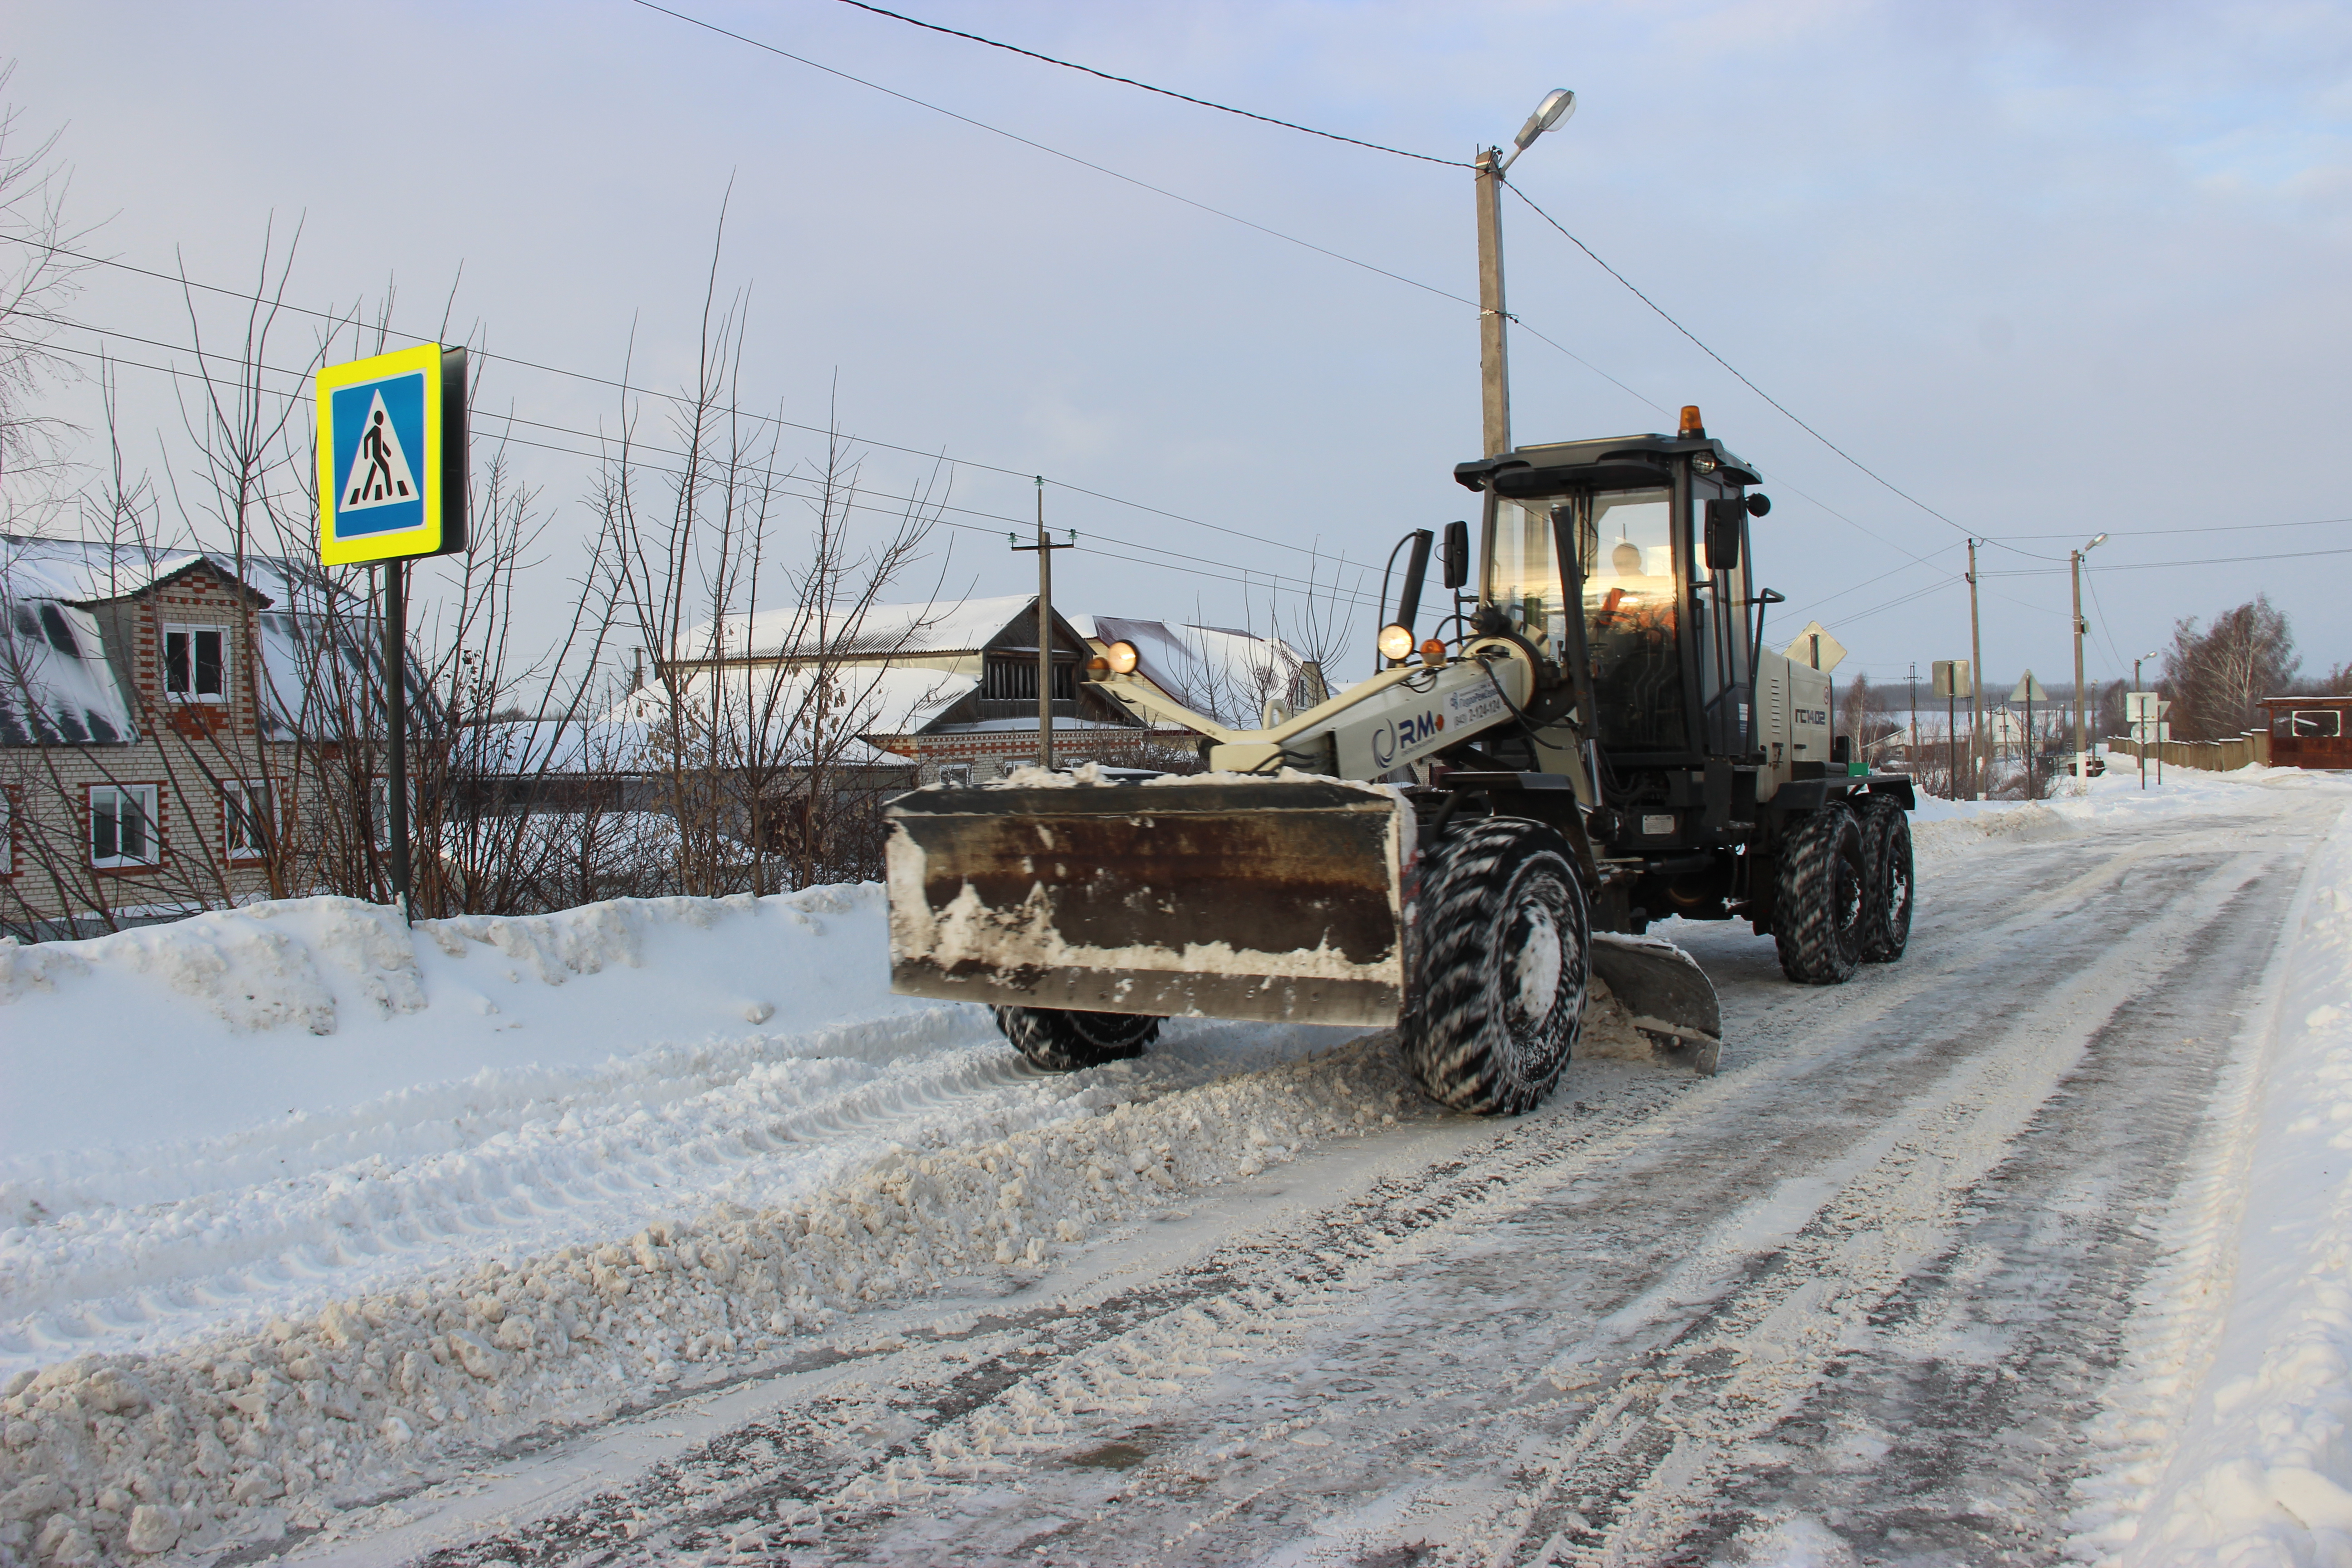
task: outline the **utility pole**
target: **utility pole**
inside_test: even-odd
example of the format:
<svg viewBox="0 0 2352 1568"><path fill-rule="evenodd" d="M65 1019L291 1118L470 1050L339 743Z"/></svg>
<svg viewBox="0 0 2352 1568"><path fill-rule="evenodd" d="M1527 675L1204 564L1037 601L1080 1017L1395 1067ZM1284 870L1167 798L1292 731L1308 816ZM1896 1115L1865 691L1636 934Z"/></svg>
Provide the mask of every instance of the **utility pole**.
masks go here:
<svg viewBox="0 0 2352 1568"><path fill-rule="evenodd" d="M1482 426L1484 454L1492 458L1510 450L1507 328L1499 206L1502 175L1500 149L1489 147L1479 153L1475 165L1479 267Z"/></svg>
<svg viewBox="0 0 2352 1568"><path fill-rule="evenodd" d="M1976 547L1977 542L1972 537L1968 541L1969 566L1967 576L1970 593L1971 653L1972 671L1970 761L1971 787L1970 799L1983 799L1986 767L1981 752L1983 666L1980 646Z"/></svg>
<svg viewBox="0 0 2352 1568"><path fill-rule="evenodd" d="M1039 556L1039 581L1037 603L1038 767L1053 770L1053 668L1051 552L1075 546L1075 529L1071 530L1069 541L1058 544L1048 540L1043 512L1043 478L1035 477L1037 499L1036 544L1012 546L1017 552L1034 551Z"/></svg>
<svg viewBox="0 0 2352 1568"><path fill-rule="evenodd" d="M2082 547L2070 552L2070 565L2073 591L2073 609L2074 670L2074 716L2075 751L2074 770L2078 780L2086 783L2088 776L2084 642L2087 627L2082 613L2081 569L2085 552L2108 538L2103 531Z"/></svg>
<svg viewBox="0 0 2352 1568"><path fill-rule="evenodd" d="M1908 707L1911 734L1910 741L1910 753L1916 757L1919 749L1918 729L1916 701L1916 660L1909 664L1908 687Z"/></svg>

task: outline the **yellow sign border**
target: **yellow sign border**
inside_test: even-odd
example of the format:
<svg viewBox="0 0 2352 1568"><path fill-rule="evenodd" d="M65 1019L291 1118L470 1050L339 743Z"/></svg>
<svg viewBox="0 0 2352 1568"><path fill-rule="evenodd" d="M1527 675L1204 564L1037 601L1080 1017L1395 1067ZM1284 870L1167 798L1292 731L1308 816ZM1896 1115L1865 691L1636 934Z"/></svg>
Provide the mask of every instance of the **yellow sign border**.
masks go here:
<svg viewBox="0 0 2352 1568"><path fill-rule="evenodd" d="M442 345L436 342L320 369L315 377L315 409L319 473L319 552L322 564L338 565L429 556L444 552L446 533L444 474L445 395ZM342 388L420 373L425 376L423 453L415 472L422 502L422 523L413 528L339 539L335 530L338 488L334 468L339 438L332 421L332 393Z"/></svg>

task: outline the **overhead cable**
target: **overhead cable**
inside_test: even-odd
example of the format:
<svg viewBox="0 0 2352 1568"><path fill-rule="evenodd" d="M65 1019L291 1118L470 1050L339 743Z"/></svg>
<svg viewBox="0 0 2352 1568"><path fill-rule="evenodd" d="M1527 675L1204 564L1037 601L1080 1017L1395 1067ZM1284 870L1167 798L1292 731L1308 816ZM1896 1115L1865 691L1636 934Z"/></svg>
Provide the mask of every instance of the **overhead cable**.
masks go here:
<svg viewBox="0 0 2352 1568"><path fill-rule="evenodd" d="M925 21L858 0L842 0L853 7L929 31L955 37L1045 63L1240 117L1333 141L1418 161L1464 169L1475 168L1475 164L1407 151L1271 117L1062 59L966 31Z"/></svg>

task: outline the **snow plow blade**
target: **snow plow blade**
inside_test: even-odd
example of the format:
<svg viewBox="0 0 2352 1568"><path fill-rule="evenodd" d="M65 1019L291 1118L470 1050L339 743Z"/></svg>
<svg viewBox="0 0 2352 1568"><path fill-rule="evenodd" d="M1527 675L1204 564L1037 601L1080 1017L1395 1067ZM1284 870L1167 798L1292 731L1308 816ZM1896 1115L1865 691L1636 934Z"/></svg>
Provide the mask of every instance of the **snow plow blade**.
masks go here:
<svg viewBox="0 0 2352 1568"><path fill-rule="evenodd" d="M1626 1014L1625 1023L1648 1040L1654 1058L1711 1077L1717 1070L1720 1052L1721 1022L1719 998L1707 977L1689 953L1663 939L1595 931L1591 951L1593 975L1606 985L1612 1000Z"/></svg>
<svg viewBox="0 0 2352 1568"><path fill-rule="evenodd" d="M1030 1007L1383 1026L1396 1023L1404 994L1402 870L1412 847L1412 813L1391 791L1322 779L1235 780L1229 776L1161 783L922 788L889 805L887 864L893 990L903 994Z"/></svg>

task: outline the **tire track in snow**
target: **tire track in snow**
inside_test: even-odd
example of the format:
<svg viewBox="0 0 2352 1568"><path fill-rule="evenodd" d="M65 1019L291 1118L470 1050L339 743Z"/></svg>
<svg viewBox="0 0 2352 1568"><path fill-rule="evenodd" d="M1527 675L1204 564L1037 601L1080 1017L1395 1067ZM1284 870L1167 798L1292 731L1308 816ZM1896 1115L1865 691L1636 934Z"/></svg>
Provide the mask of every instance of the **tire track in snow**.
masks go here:
<svg viewBox="0 0 2352 1568"><path fill-rule="evenodd" d="M2129 853L2087 878L2076 863L2016 866L2026 848L2001 854L2002 871L2032 871L2031 909L2003 892L1948 900L1936 923L1953 931L1978 918L1979 934L1945 944L1927 974L1888 971L1853 1018L1772 1063L1779 1081L1674 1086L1636 1118L1574 1138L1575 1116L1530 1119L1452 1174L1477 1184L1483 1206L1429 1205L1430 1224L1391 1236L1352 1211L1258 1258L1220 1258L1233 1300L1257 1290L1263 1302L1228 1329L1257 1341L1254 1369L1352 1331L1382 1351L1346 1361L1373 1388L1384 1352L1390 1382L1412 1356L1395 1342L1444 1332L1450 1302L1401 1310L1429 1292L1433 1258L1494 1300L1525 1287L1528 1247L1563 1249L1591 1289L1569 1312L1523 1312L1510 1331L1548 1350L1580 1331L1586 1361L1518 1354L1501 1365L1413 1368L1428 1380L1386 1420L1333 1439L1371 1468L1410 1470L1414 1450L1507 1471L1519 1455L1519 1479L1479 1497L1429 1485L1368 1489L1383 1526L1362 1536L1341 1530L1285 1560L1340 1562L1382 1542L1487 1541L1508 1560L1636 1561L1672 1543L1744 1432L1816 1383L1861 1315L1935 1253L1976 1177L1993 1167L2102 1023L2128 1037L2121 994L2068 970L2126 935L2164 952L2183 952L2259 866L2261 853L2178 854ZM1024 1466L1021 1520L1058 1519L1044 1539L960 1525L959 1556L1139 1560L1161 1520L1191 1514L1162 1550L1167 1561L1252 1561L1349 1491L1318 1447L1287 1447L1280 1403L1234 1414L1240 1390L1186 1379L1181 1408L1158 1421L1143 1471L1252 1470L1214 1510L1197 1497L1126 1498L1105 1521L1089 1525L1055 1467ZM920 1561L939 1545L883 1498L795 1543L795 1560ZM1760 1254L1739 1244L1768 1215L1725 1221L1704 1207L1708 1194L1757 1191L1802 1210L1788 1240ZM2055 1026L1935 1027L1958 995L1990 995ZM737 1506L723 1486L689 1521L648 1510L665 1551L715 1544L699 1533ZM1059 1348L1053 1370L1077 1373L1140 1331L1125 1327L1079 1352ZM1120 1436L1119 1422L1043 1432L1055 1452ZM896 1454L875 1460L903 1500L929 1487ZM1508 1226L1514 1251L1481 1259L1470 1236ZM1382 1290L1400 1327L1365 1320L1364 1289ZM1797 1014L1817 1016L1849 988L1798 994ZM1528 1206L1582 1186L1584 1199L1538 1217ZM1526 1385L1548 1371L1577 1386L1528 1398ZM1688 1243L1711 1217L1724 1232L1716 1248ZM1903 1111L1890 1125L1871 1114L1892 1094ZM2037 960L2022 977L2003 966L2021 950ZM1223 1450L1273 1443L1269 1459ZM898 1386L918 1399L920 1376L911 1368ZM1682 1189L1644 1216L1641 1200ZM1774 1020L1810 1033L1821 1018Z"/></svg>

